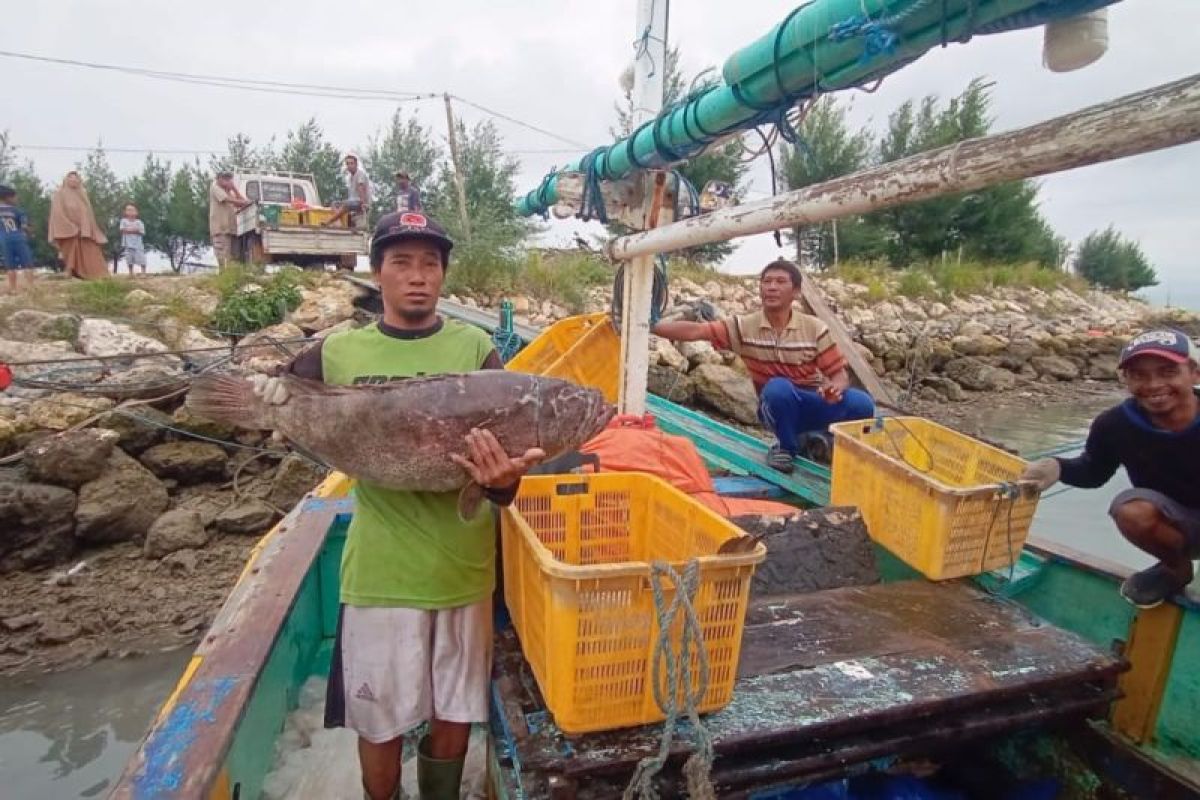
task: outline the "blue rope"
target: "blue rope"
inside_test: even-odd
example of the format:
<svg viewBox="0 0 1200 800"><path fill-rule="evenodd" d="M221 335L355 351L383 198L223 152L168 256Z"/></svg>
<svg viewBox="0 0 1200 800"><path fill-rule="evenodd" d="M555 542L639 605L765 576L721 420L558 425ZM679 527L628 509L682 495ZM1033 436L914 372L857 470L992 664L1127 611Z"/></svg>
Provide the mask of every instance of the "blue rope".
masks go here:
<svg viewBox="0 0 1200 800"><path fill-rule="evenodd" d="M607 212L601 188L601 181L605 174L598 166L599 159L602 155L606 156L609 148L602 146L591 151L581 162L580 168L584 175L584 186L578 218L584 221L595 219L604 224L608 222Z"/></svg>

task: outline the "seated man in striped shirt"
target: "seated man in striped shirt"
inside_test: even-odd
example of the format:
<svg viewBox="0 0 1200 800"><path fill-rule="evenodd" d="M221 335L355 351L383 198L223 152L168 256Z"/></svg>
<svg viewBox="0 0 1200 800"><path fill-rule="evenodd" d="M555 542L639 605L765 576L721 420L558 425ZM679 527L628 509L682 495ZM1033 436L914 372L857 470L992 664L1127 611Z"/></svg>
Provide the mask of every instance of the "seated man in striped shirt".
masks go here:
<svg viewBox="0 0 1200 800"><path fill-rule="evenodd" d="M797 453L827 462L831 451L827 431L830 423L873 417L876 408L869 393L850 386L845 359L832 339L827 326L817 318L797 311L792 305L803 278L798 266L782 258L767 265L760 274L761 311L714 322L665 321L654 326L653 333L674 341L710 340L717 349L729 350L740 356L748 369L760 401L759 418L778 440L768 453L768 465L783 472L790 472Z"/></svg>

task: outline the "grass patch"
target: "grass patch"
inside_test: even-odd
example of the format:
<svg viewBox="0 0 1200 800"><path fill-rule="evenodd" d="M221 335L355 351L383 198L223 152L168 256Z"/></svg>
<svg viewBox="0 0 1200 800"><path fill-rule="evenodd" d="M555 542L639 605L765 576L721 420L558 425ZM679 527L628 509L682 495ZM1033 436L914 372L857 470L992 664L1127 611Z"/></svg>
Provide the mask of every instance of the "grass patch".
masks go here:
<svg viewBox="0 0 1200 800"><path fill-rule="evenodd" d="M225 335L241 336L282 322L289 311L295 309L301 301L301 287L309 285L309 279L301 269L285 268L269 276L259 269L239 266L228 267L212 279L209 285L219 291L221 299L210 321L211 326Z"/></svg>
<svg viewBox="0 0 1200 800"><path fill-rule="evenodd" d="M207 325L209 321L209 317L189 303L181 295L173 294L166 298L164 303L166 307L168 316L184 324L200 327Z"/></svg>
<svg viewBox="0 0 1200 800"><path fill-rule="evenodd" d="M517 281L519 291L541 300L550 300L566 307L574 313L583 311L588 289L611 284L614 273L601 259L584 254L546 258L541 252L530 251L521 266Z"/></svg>
<svg viewBox="0 0 1200 800"><path fill-rule="evenodd" d="M129 308L128 294L135 286L109 278L71 283L66 295L66 308L73 312L99 316L116 316L124 314Z"/></svg>
<svg viewBox="0 0 1200 800"><path fill-rule="evenodd" d="M901 272L899 278L896 289L897 294L906 297L915 299L929 297L936 295L936 286L930 275L921 269L909 269Z"/></svg>

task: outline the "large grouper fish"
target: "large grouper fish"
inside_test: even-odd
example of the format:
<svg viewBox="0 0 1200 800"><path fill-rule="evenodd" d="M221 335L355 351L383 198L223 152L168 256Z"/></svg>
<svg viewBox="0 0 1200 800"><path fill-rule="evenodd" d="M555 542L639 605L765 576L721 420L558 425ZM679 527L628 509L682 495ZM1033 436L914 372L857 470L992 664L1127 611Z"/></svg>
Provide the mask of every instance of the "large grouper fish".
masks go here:
<svg viewBox="0 0 1200 800"><path fill-rule="evenodd" d="M256 395L251 380L234 374L201 375L194 380L185 403L197 416L243 428L274 430L338 470L369 483L397 490L443 492L460 490L459 511L465 520L474 516L484 493L450 457L452 453L467 456L465 437L473 428L490 430L510 457L522 456L529 448L541 448L549 460L574 450L600 432L616 413L598 390L557 379L501 370L484 370L467 373L420 377L376 384L343 386L283 375L289 397L281 404L267 404Z"/></svg>

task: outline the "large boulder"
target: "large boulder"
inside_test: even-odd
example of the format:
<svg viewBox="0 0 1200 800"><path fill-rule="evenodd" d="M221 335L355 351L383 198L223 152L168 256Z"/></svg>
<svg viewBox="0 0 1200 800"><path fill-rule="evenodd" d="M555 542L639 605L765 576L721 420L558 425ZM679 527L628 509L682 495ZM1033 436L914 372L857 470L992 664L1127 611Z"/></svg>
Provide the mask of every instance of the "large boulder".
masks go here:
<svg viewBox="0 0 1200 800"><path fill-rule="evenodd" d="M167 489L150 471L118 448L110 454L105 472L98 478L83 485L79 491L79 500L75 509L76 535L81 540L92 543L118 542L144 536L154 521L167 508L169 501Z"/></svg>
<svg viewBox="0 0 1200 800"><path fill-rule="evenodd" d="M28 417L31 423L38 428L59 431L66 430L92 417L110 410L115 405L114 401L106 397L92 396L69 392L63 392L35 400L30 405Z"/></svg>
<svg viewBox="0 0 1200 800"><path fill-rule="evenodd" d="M87 355L100 356L113 356L131 354L140 354L163 353L169 349L165 344L156 339L136 332L129 325L96 318L85 318L80 323L77 344L81 352ZM179 362L178 356L164 355L154 361L177 366Z"/></svg>
<svg viewBox="0 0 1200 800"><path fill-rule="evenodd" d="M153 446L142 453L138 460L156 476L176 480L183 485L224 478L228 456L220 446L209 442L197 441L171 441Z"/></svg>
<svg viewBox="0 0 1200 800"><path fill-rule="evenodd" d="M282 460L277 469L267 499L269 503L280 509L289 510L299 502L305 494L315 487L325 476L325 471L305 458L294 454L290 454Z"/></svg>
<svg viewBox="0 0 1200 800"><path fill-rule="evenodd" d="M14 570L44 566L62 562L72 554L76 546L73 515L76 505L76 494L67 489L44 484L21 482L0 482L0 574Z"/></svg>
<svg viewBox="0 0 1200 800"><path fill-rule="evenodd" d="M349 282L336 281L316 289L303 291L301 303L288 316L288 321L305 330L312 332L326 329L354 317L356 310L353 301L360 291Z"/></svg>
<svg viewBox="0 0 1200 800"><path fill-rule="evenodd" d="M647 388L650 393L680 404L691 404L695 397L695 388L693 380L688 374L669 367L655 364L648 367Z"/></svg>
<svg viewBox="0 0 1200 800"><path fill-rule="evenodd" d="M206 291L195 286L187 285L176 292L176 297L185 304L207 317L213 315L220 303L220 297L215 293Z"/></svg>
<svg viewBox="0 0 1200 800"><path fill-rule="evenodd" d="M212 521L212 526L223 533L238 534L257 534L265 532L277 517L275 510L263 501L251 498L231 506L218 513Z"/></svg>
<svg viewBox="0 0 1200 800"><path fill-rule="evenodd" d="M39 342L16 341L11 339L0 339L0 361L8 364L30 361L73 360L81 357L65 342L56 341L47 343ZM47 365L37 365L28 367L14 367L13 371L16 376L23 377L43 372L47 369Z"/></svg>
<svg viewBox="0 0 1200 800"><path fill-rule="evenodd" d="M228 441L234 434L235 430L234 426L219 422L213 421L195 414L185 403L178 407L173 413L171 420L172 426L182 431L200 436Z"/></svg>
<svg viewBox="0 0 1200 800"><path fill-rule="evenodd" d="M651 363L660 365L679 371L686 371L689 365L688 360L676 347L673 343L668 340L657 337L651 337Z"/></svg>
<svg viewBox="0 0 1200 800"><path fill-rule="evenodd" d="M923 386L931 388L942 398L954 402L964 401L966 397L962 387L952 379L942 375L931 375L925 377L922 381Z"/></svg>
<svg viewBox="0 0 1200 800"><path fill-rule="evenodd" d="M701 340L680 342L676 346L681 355L685 358L691 368L704 364L723 364L723 359L710 342Z"/></svg>
<svg viewBox="0 0 1200 800"><path fill-rule="evenodd" d="M1087 377L1093 380L1114 381L1118 379L1118 357L1114 355L1101 355L1092 359L1088 366L1087 373Z"/></svg>
<svg viewBox="0 0 1200 800"><path fill-rule="evenodd" d="M699 402L745 424L752 425L757 423L758 398L749 379L732 368L721 364L701 364L689 373L695 384L697 398Z"/></svg>
<svg viewBox="0 0 1200 800"><path fill-rule="evenodd" d="M16 438L21 432L17 420L0 417L0 456L5 455L11 450L16 449Z"/></svg>
<svg viewBox="0 0 1200 800"><path fill-rule="evenodd" d="M991 366L973 357L964 357L949 361L944 368L944 375L967 389L978 391L994 391L1011 389L1017 384L1017 378L1013 373L998 367Z"/></svg>
<svg viewBox="0 0 1200 800"><path fill-rule="evenodd" d="M1074 380L1080 377L1080 369L1076 364L1066 358L1059 356L1037 356L1032 358L1030 362L1040 377L1048 377L1062 381Z"/></svg>
<svg viewBox="0 0 1200 800"><path fill-rule="evenodd" d="M115 432L101 429L85 429L44 437L25 449L24 462L31 478L41 482L76 489L86 483L99 477L106 467L118 436Z"/></svg>
<svg viewBox="0 0 1200 800"><path fill-rule="evenodd" d="M124 411L113 411L106 414L95 423L100 428L112 431L117 434L116 445L129 454L136 455L162 441L168 427L173 424L172 417L157 409L144 405Z"/></svg>
<svg viewBox="0 0 1200 800"><path fill-rule="evenodd" d="M303 344L297 340L304 339L305 333L301 328L289 322L284 322L258 331L242 339L235 350L233 361L256 371L269 371L288 361L303 348Z"/></svg>
<svg viewBox="0 0 1200 800"><path fill-rule="evenodd" d="M213 536L208 531L199 512L185 509L168 510L153 521L147 533L143 548L144 555L149 558L159 558L179 550L204 547Z"/></svg>
<svg viewBox="0 0 1200 800"><path fill-rule="evenodd" d="M1006 348L996 355L996 364L1006 369L1018 372L1032 357L1038 353L1038 345L1030 339L1021 339L1009 342Z"/></svg>
<svg viewBox="0 0 1200 800"><path fill-rule="evenodd" d="M74 342L78 335L80 319L76 314L52 313L31 309L19 309L8 316L4 325L5 336L11 339L25 342L52 341Z"/></svg>
<svg viewBox="0 0 1200 800"><path fill-rule="evenodd" d="M968 356L989 356L1002 352L1007 346L1007 342L999 337L987 334L970 336L962 335L953 337L950 344L952 349L957 353Z"/></svg>

